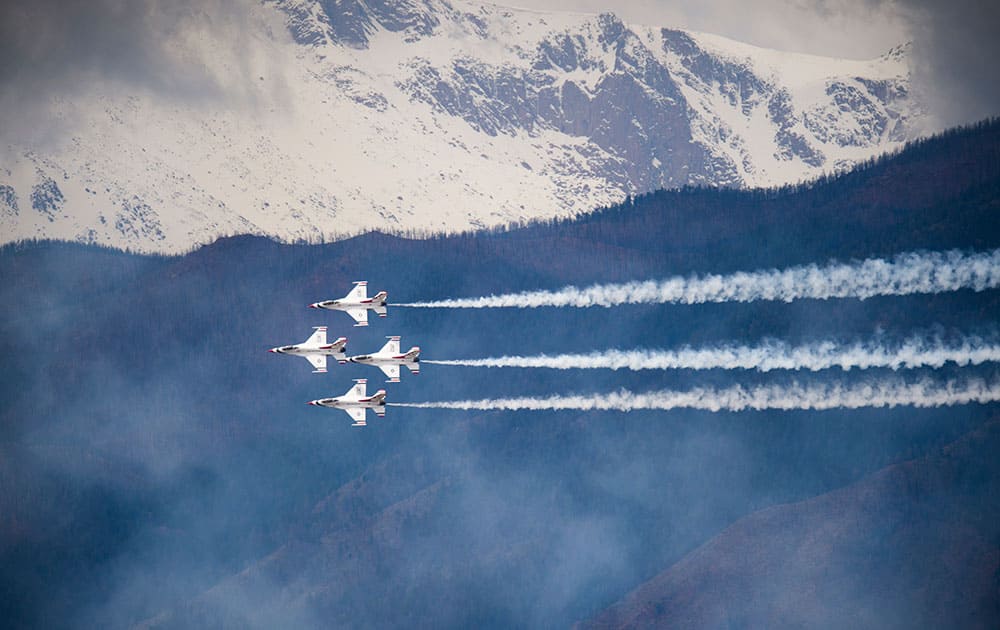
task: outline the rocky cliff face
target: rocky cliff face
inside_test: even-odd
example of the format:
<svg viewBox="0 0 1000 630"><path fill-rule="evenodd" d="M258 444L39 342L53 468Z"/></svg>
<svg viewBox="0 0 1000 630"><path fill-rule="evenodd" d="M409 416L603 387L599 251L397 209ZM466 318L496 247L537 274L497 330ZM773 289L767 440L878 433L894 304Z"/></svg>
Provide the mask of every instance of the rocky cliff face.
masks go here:
<svg viewBox="0 0 1000 630"><path fill-rule="evenodd" d="M251 39L247 62L260 84L248 87L254 106L211 109L197 102L166 103L105 84L58 106L80 122L54 147L7 146L0 172L5 207L33 210L0 214L5 241L36 237L75 239L151 251L177 251L232 233L261 233L285 240L321 240L369 229L457 230L584 212L636 193L687 185L770 187L848 168L920 134L925 119L909 92L907 49L898 47L877 60L858 62L764 50L706 34L625 24L615 16L532 12L473 2L281 0L260 9L284 23L290 38L276 31ZM275 81L251 61L267 57L284 75Z"/></svg>

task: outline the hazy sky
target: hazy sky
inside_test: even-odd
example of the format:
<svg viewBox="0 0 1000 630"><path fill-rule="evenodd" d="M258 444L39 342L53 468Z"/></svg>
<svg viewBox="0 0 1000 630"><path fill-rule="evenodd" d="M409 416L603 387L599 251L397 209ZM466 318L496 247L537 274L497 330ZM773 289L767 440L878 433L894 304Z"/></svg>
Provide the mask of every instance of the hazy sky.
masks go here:
<svg viewBox="0 0 1000 630"><path fill-rule="evenodd" d="M655 0L512 0L509 4L543 10L598 12L611 11L631 23L691 29L723 35L741 41L772 48L851 58L873 58L883 53L894 45L910 39L905 12L899 3L862 0L707 0L678 1Z"/></svg>

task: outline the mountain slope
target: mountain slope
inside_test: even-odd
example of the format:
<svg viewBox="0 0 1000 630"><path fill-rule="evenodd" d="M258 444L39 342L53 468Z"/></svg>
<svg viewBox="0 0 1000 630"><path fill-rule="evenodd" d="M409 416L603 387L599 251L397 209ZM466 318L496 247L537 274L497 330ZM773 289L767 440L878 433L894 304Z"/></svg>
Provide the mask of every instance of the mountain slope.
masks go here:
<svg viewBox="0 0 1000 630"><path fill-rule="evenodd" d="M368 229L449 231L582 213L637 193L686 185L765 186L793 182L846 168L924 132L922 108L909 93L908 50L900 47L872 61L849 61L764 50L706 34L626 24L613 15L541 13L461 0L358 1L283 0L250 8L258 29L247 34L245 59L213 58L213 41L201 42L211 76L217 77L229 98L164 98L103 80L49 105L60 136L52 143L7 145L0 165L0 231L4 243L27 238L58 238L147 251L180 252L223 235L253 233L285 240L324 240Z"/></svg>
<svg viewBox="0 0 1000 630"><path fill-rule="evenodd" d="M855 484L806 501L767 508L742 519L587 623L583 628L684 628L737 627L993 628L1000 620L997 597L1000 586L1000 503L1000 465L995 455L1000 447L1000 422L994 422L929 456L891 466Z"/></svg>

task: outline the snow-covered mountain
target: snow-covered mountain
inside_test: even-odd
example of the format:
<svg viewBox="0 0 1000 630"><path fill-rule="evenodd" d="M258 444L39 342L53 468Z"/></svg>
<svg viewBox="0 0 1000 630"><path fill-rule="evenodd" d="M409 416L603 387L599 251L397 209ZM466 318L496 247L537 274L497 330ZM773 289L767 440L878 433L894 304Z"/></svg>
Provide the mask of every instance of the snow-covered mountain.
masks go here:
<svg viewBox="0 0 1000 630"><path fill-rule="evenodd" d="M369 229L448 231L584 212L653 189L686 185L763 186L794 182L848 167L923 133L927 118L909 90L908 49L900 46L874 61L851 61L762 49L707 34L623 23L617 16L536 12L462 0L279 0L252 7L260 31L243 35L247 54L236 63L224 57L208 62L215 77L249 76L237 105L212 99L172 98L106 81L52 103L52 116L65 127L53 143L7 145L0 160L0 242L42 237L93 242L144 251L178 252L235 232L264 234L285 240L325 240Z"/></svg>

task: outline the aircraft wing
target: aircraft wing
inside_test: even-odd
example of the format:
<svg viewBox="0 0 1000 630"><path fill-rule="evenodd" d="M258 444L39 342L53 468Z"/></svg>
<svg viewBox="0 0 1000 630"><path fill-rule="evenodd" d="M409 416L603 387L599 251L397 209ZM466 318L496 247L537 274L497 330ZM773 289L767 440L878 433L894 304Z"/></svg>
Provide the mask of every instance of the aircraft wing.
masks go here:
<svg viewBox="0 0 1000 630"><path fill-rule="evenodd" d="M327 357L323 355L306 354L308 355L302 355L311 363L314 368L314 373L323 373L327 372Z"/></svg>
<svg viewBox="0 0 1000 630"><path fill-rule="evenodd" d="M389 338L389 340L382 348L379 352L379 354L386 354L395 355L399 354L399 349L400 337L394 336Z"/></svg>
<svg viewBox="0 0 1000 630"><path fill-rule="evenodd" d="M364 308L350 308L345 311L357 322L356 326L368 326L368 311Z"/></svg>
<svg viewBox="0 0 1000 630"><path fill-rule="evenodd" d="M399 377L400 371L399 365L393 364L378 364L378 366L385 374L390 380L395 381L399 381Z"/></svg>
<svg viewBox="0 0 1000 630"><path fill-rule="evenodd" d="M367 299L367 282L356 282L354 287L344 299L346 300L344 301L359 302Z"/></svg>
<svg viewBox="0 0 1000 630"><path fill-rule="evenodd" d="M366 411L364 408L356 407L344 408L344 411L350 415L355 423L351 426L366 426Z"/></svg>
<svg viewBox="0 0 1000 630"><path fill-rule="evenodd" d="M326 345L326 337L327 327L322 326L320 327L315 327L315 331L303 345Z"/></svg>
<svg viewBox="0 0 1000 630"><path fill-rule="evenodd" d="M356 399L366 398L366 381L362 379L362 382L357 382L345 395L345 397L350 396Z"/></svg>

